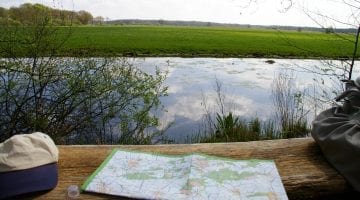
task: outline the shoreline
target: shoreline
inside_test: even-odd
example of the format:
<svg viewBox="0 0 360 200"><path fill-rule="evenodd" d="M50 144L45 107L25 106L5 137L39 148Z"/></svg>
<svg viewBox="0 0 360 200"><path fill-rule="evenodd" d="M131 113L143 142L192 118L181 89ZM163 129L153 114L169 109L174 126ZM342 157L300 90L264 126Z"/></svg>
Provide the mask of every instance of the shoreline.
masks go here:
<svg viewBox="0 0 360 200"><path fill-rule="evenodd" d="M225 58L252 59L250 58L257 59L287 59L318 60L339 60L337 61L348 60L352 58L336 57L329 57L307 56L290 56L268 55L259 56L251 55L245 55L223 54L198 54L174 53L152 54L148 54L126 53L93 53L65 54L59 53L61 54L51 55L51 57L60 58L68 57L79 58L97 58L95 57L102 58L120 57L129 58L147 58L145 57L154 58ZM0 58L2 59L11 58L9 57L2 57L0 54ZM30 58L25 56L21 56L18 58ZM355 61L359 61L360 57L355 59Z"/></svg>

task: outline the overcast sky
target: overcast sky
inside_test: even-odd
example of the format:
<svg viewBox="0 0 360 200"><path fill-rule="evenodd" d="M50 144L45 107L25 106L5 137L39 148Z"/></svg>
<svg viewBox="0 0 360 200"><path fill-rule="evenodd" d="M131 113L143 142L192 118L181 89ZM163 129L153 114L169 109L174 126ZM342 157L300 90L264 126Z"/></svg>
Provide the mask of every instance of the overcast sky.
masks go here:
<svg viewBox="0 0 360 200"><path fill-rule="evenodd" d="M280 25L307 26L318 27L318 25L305 14L304 10L308 10L322 13L345 22L354 23L349 17L354 11L348 6L340 2L342 0L297 0L291 8L284 13L284 8L288 5L286 0L254 0L258 2L248 5L249 0L55 0L0 0L0 6L8 8L12 6L17 6L24 3L41 3L53 7L71 10L85 10L90 12L95 16L100 16L107 17L111 19L153 19L176 20L190 20L226 23L251 24L256 25ZM347 27L347 24L333 24L327 20L327 24L319 18L316 19L326 26Z"/></svg>

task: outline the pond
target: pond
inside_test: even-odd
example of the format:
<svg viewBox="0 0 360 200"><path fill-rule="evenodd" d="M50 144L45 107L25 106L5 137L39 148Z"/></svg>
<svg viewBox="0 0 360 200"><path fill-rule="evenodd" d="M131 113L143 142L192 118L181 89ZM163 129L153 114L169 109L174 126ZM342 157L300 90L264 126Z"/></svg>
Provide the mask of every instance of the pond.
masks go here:
<svg viewBox="0 0 360 200"><path fill-rule="evenodd" d="M286 74L293 78L294 83L293 87L300 91L304 92L313 100L319 98L326 98L331 99L335 97L332 90L336 91L341 89L341 85L337 79L333 80L323 74L332 74L327 68L332 65L343 66L344 62L336 61L305 60L293 59L276 59L270 60L266 59L244 58L180 58L166 57L164 58L137 58L129 61L133 64L145 72L153 73L156 65L160 70L168 72L166 80L164 84L168 87L168 96L162 98L161 101L165 108L165 112L156 113L160 120L161 124L160 129L166 128L171 122L171 126L166 130L166 135L177 142L184 142L193 135L201 132L204 121L204 116L207 112L214 113L220 112L220 108L218 105L218 94L222 96L225 112L231 112L235 115L247 118L257 117L262 120L270 119L275 117L274 103L271 92L274 79L281 73ZM309 110L308 119L311 121L318 112L331 105L329 104L315 104L309 97L305 104L306 109ZM360 73L356 70L355 75ZM220 94L216 89L220 90Z"/></svg>

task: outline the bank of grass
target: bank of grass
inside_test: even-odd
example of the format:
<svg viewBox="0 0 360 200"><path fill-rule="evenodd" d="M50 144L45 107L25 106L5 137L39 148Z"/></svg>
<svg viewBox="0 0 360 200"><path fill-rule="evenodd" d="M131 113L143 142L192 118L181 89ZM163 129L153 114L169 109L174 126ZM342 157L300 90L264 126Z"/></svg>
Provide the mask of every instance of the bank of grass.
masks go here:
<svg viewBox="0 0 360 200"><path fill-rule="evenodd" d="M317 32L305 32L266 30L211 27L189 27L167 26L77 26L72 28L73 33L65 45L63 50L60 52L61 56L102 56L106 55L129 56L182 56L197 57L201 56L210 57L274 57L297 58L342 58L352 54L353 44L333 35ZM349 39L353 39L352 35L342 35Z"/></svg>
<svg viewBox="0 0 360 200"><path fill-rule="evenodd" d="M216 120L215 122L213 131L209 132L205 134L199 133L189 139L188 143L207 143L230 142L242 142L263 140L280 139L296 138L303 137L307 136L310 130L308 126L307 121L301 120L289 121L288 126L282 128L276 127L276 122L272 120L262 121L257 118L249 119L243 119L232 115L232 113L228 113L230 114L224 115L217 114Z"/></svg>

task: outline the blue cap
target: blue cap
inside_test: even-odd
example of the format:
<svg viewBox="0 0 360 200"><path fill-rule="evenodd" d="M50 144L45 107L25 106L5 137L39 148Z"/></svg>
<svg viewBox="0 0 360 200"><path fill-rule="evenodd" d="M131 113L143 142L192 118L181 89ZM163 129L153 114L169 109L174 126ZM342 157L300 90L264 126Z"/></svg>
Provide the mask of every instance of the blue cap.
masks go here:
<svg viewBox="0 0 360 200"><path fill-rule="evenodd" d="M56 187L58 180L58 167L56 162L51 164L43 165L42 166L21 170L6 172L0 172L0 199L6 198L32 192L43 191L52 189Z"/></svg>

